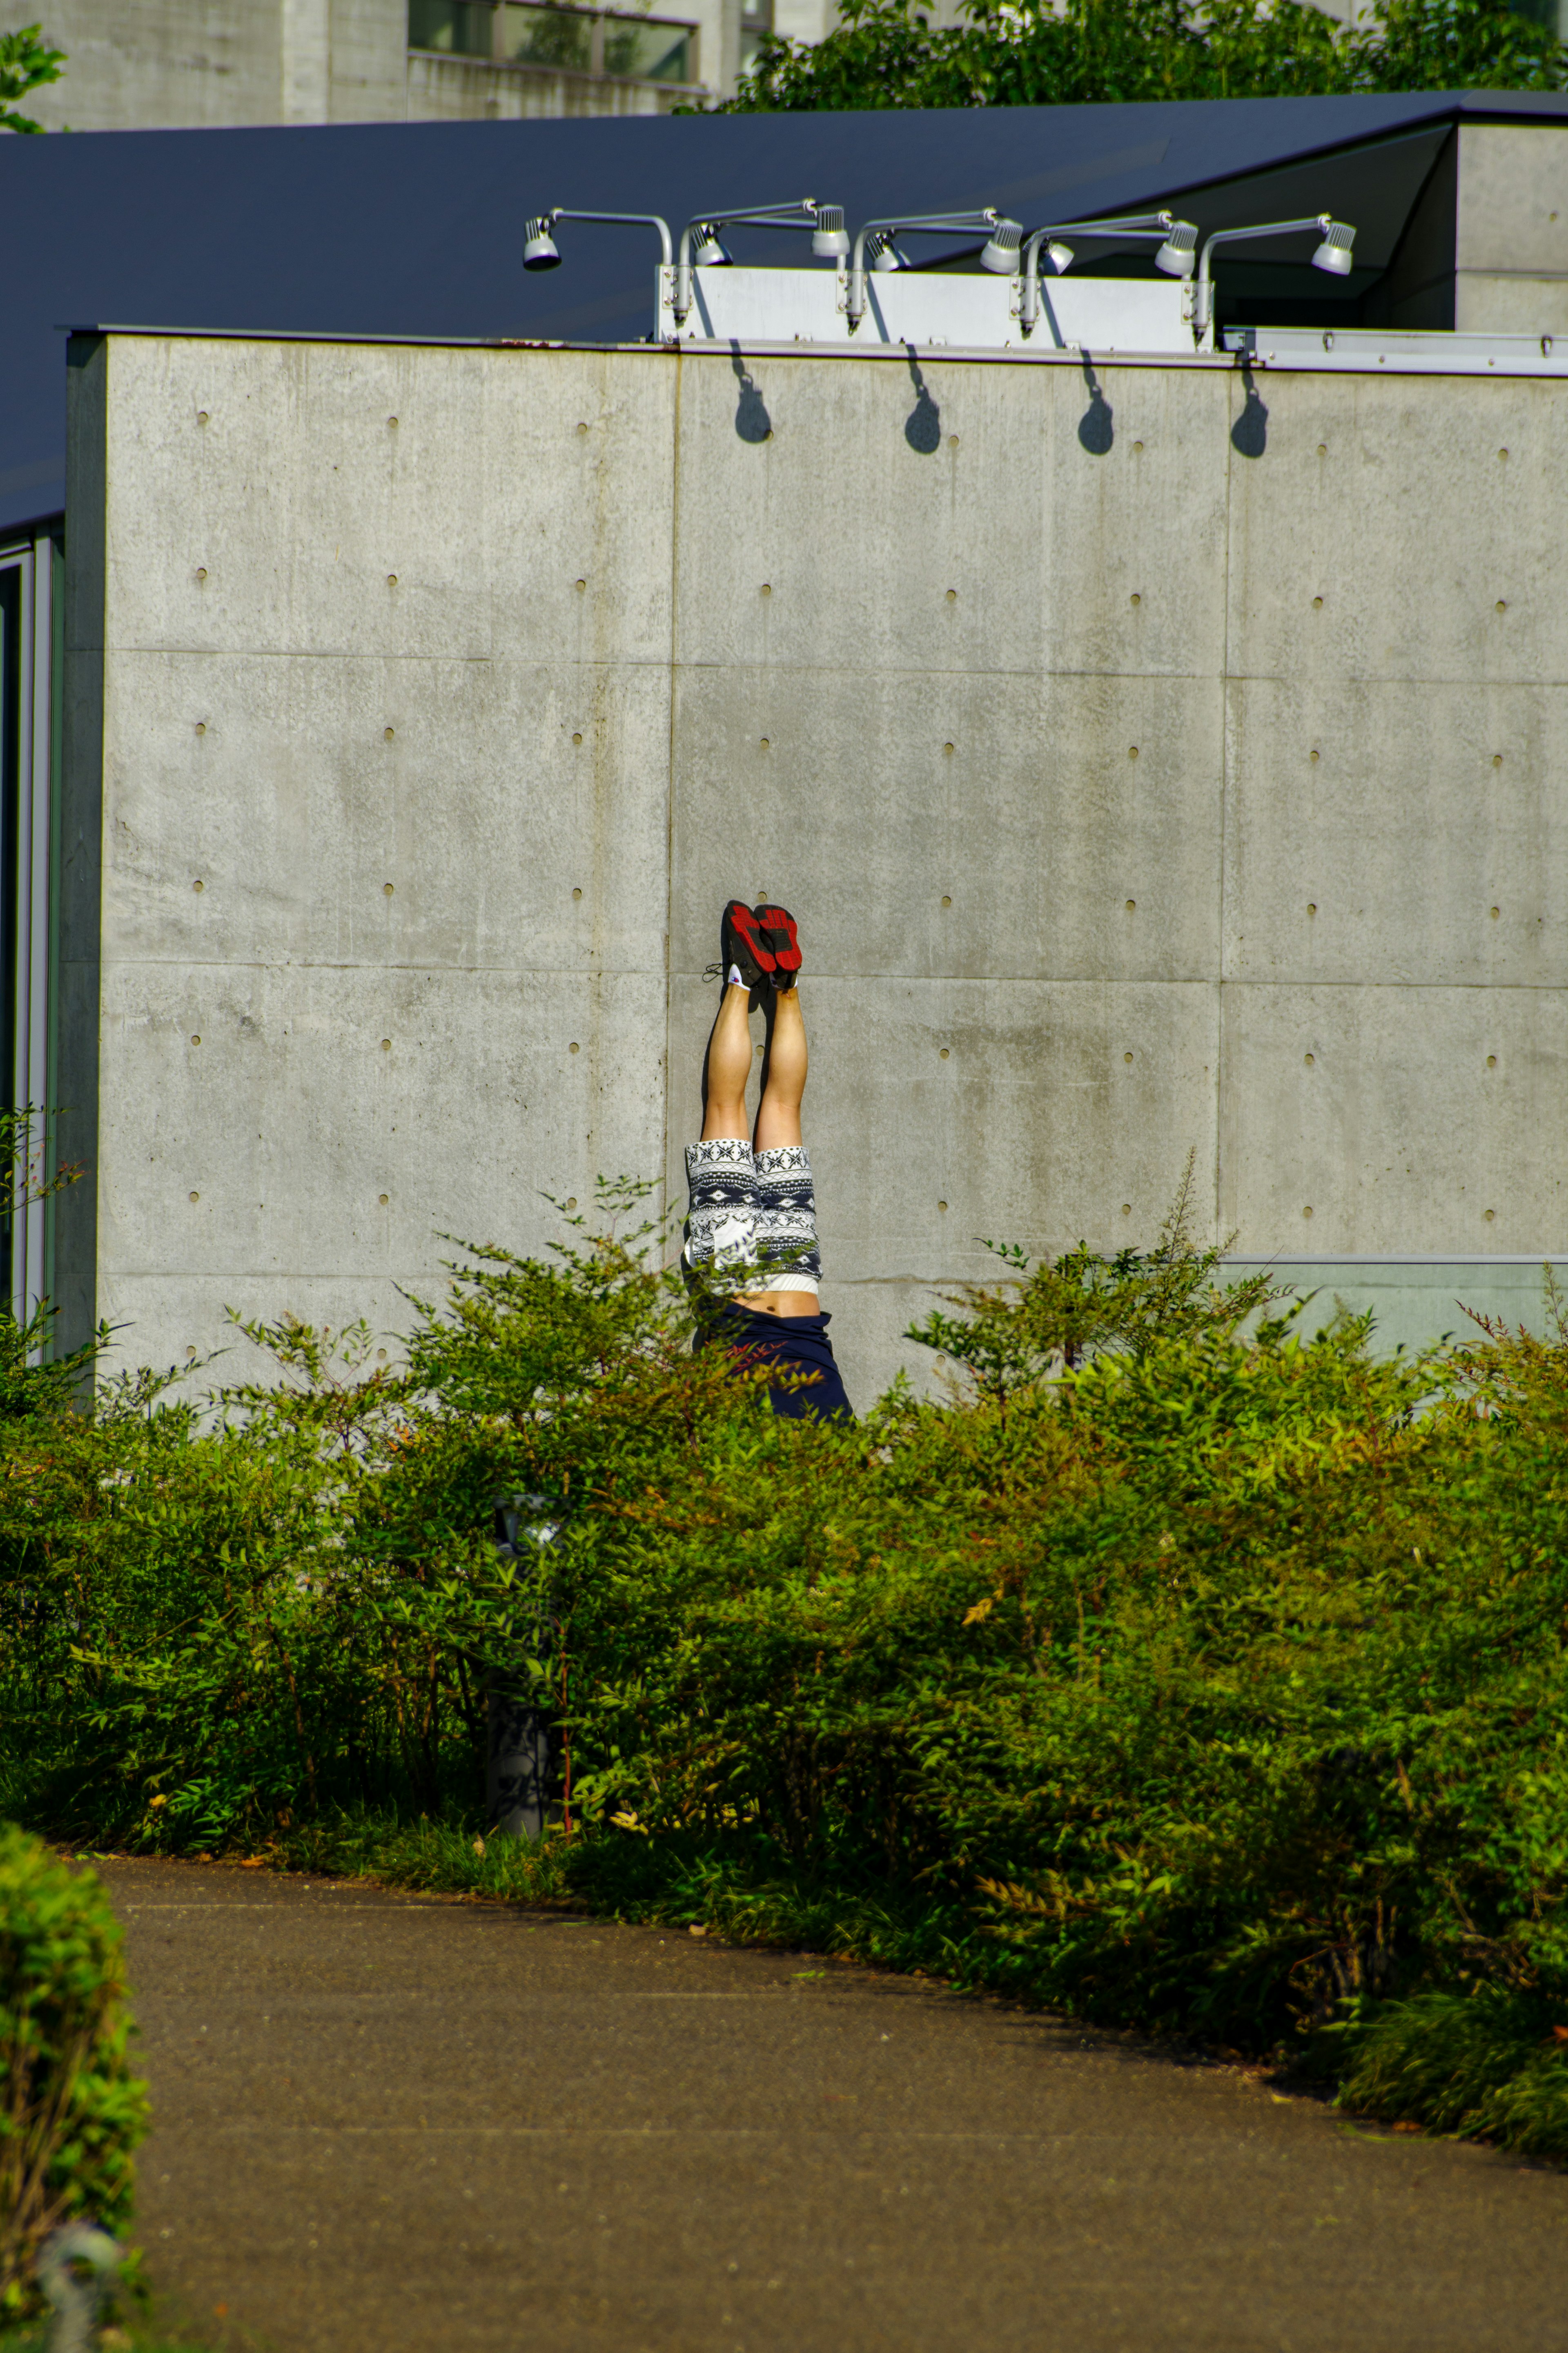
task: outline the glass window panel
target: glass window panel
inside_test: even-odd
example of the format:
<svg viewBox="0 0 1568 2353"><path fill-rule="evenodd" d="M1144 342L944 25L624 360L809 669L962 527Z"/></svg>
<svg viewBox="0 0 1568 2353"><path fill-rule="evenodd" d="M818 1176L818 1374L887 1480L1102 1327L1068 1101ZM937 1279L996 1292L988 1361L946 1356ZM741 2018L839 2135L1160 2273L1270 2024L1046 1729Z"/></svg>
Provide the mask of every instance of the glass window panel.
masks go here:
<svg viewBox="0 0 1568 2353"><path fill-rule="evenodd" d="M492 52L494 13L489 0L409 0L408 37L409 47L489 58Z"/></svg>
<svg viewBox="0 0 1568 2353"><path fill-rule="evenodd" d="M593 20L586 12L522 5L520 0L505 0L504 56L512 62L539 67L586 71L592 68Z"/></svg>
<svg viewBox="0 0 1568 2353"><path fill-rule="evenodd" d="M689 79L690 37L689 28L677 25L606 17L605 30L605 69L607 73L682 83Z"/></svg>

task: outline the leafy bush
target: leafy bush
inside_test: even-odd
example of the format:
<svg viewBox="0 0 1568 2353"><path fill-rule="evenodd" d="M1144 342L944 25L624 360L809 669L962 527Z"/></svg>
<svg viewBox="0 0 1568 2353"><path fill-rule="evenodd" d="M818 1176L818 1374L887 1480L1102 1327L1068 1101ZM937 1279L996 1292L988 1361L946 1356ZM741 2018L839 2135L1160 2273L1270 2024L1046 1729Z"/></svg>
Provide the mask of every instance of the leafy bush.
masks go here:
<svg viewBox="0 0 1568 2353"><path fill-rule="evenodd" d="M1463 89L1555 90L1568 87L1568 52L1543 10L1510 7L1500 0L1378 0L1350 26L1300 0L966 0L960 23L934 27L917 0L845 0L837 25L824 41L809 47L783 37L765 37L736 95L715 111L736 111L1077 104Z"/></svg>
<svg viewBox="0 0 1568 2353"><path fill-rule="evenodd" d="M120 1931L100 1883L89 1873L74 1873L18 1829L0 1827L0 2320L37 2309L34 2268L39 2244L59 2224L83 2218L119 2234L129 2222L133 2189L132 2153L147 2127L143 2086L130 2073Z"/></svg>
<svg viewBox="0 0 1568 2353"><path fill-rule="evenodd" d="M901 1382L850 1429L775 1419L762 1378L690 1344L691 1313L625 1187L602 1234L574 1227L552 1263L475 1250L421 1315L404 1371L369 1370L369 1337L250 1326L282 1370L195 1409L153 1382L101 1392L94 1418L45 1409L0 1422L0 1702L14 1810L82 1835L185 1852L226 1846L594 1904L852 1951L1078 2011L1327 2066L1361 2105L1568 2150L1555 2024L1568 2021L1565 1639L1568 1634L1568 1342L1487 1329L1465 1350L1379 1360L1360 1321L1302 1339L1293 1311L1250 1283L1224 1291L1177 1209L1151 1253L1002 1261L996 1284L951 1297L912 1335L944 1358L951 1394L921 1400ZM525 1686L560 1720L562 1828L539 1855L482 1838L486 1686ZM510 1496L550 1541L497 1553L491 1516Z"/></svg>

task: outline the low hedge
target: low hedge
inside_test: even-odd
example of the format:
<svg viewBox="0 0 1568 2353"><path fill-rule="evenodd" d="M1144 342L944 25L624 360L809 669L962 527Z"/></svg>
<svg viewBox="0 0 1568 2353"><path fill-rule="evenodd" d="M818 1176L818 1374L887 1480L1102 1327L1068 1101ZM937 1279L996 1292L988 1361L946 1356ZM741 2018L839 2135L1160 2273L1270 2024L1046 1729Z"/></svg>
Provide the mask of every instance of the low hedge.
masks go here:
<svg viewBox="0 0 1568 2353"><path fill-rule="evenodd" d="M74 1870L18 1828L0 1825L0 2320L17 2321L41 2309L35 2272L38 2247L53 2230L68 2221L89 2221L122 2238L131 2221L134 2184L133 2153L148 2126L144 2087L131 2070L121 1933L101 1882L90 1872Z"/></svg>
<svg viewBox="0 0 1568 2353"><path fill-rule="evenodd" d="M407 1853L406 1869L500 1873L483 1815L487 1676L535 1685L560 1728L562 1834L518 1876L622 1914L704 1920L725 1934L814 1942L1123 2025L1320 2066L1356 2107L1568 2155L1568 1344L1557 1300L1539 1333L1478 1331L1470 1346L1389 1360L1345 1319L1315 1337L1187 1240L1181 1205L1152 1252L1005 1262L996 1285L951 1300L914 1333L952 1377L945 1398L898 1386L847 1429L775 1418L761 1377L691 1344L690 1311L647 1234L576 1233L553 1264L481 1250L415 1330L406 1369L387 1373L369 1335L255 1327L279 1371L200 1408L146 1382L100 1393L96 1412L0 1415L0 1804L64 1835L166 1852L385 1853L393 1822L447 1823L450 1847ZM492 1515L511 1496L534 1538L498 1553Z"/></svg>

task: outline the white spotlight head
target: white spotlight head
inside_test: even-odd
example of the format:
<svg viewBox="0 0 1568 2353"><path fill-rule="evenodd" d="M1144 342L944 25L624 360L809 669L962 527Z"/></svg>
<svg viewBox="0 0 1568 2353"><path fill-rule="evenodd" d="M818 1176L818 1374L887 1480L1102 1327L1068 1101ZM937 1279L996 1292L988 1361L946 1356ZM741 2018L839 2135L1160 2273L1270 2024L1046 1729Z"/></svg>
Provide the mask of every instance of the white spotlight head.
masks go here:
<svg viewBox="0 0 1568 2353"><path fill-rule="evenodd" d="M693 232L694 239L692 259L693 266L706 268L731 266L732 258L721 241L717 224L704 223Z"/></svg>
<svg viewBox="0 0 1568 2353"><path fill-rule="evenodd" d="M562 258L550 232L551 219L549 216L530 217L525 223L525 240L522 258L523 269L531 271L546 271L560 266Z"/></svg>
<svg viewBox="0 0 1568 2353"><path fill-rule="evenodd" d="M811 241L812 253L817 258L837 259L847 258L851 250L851 242L847 231L843 208L837 206L822 205L817 206Z"/></svg>
<svg viewBox="0 0 1568 2353"><path fill-rule="evenodd" d="M1324 217L1321 223L1325 234L1311 256L1312 267L1328 273L1344 277L1351 273L1353 264L1352 248L1355 233L1354 227Z"/></svg>
<svg viewBox="0 0 1568 2353"><path fill-rule="evenodd" d="M891 235L874 232L868 237L866 249L872 269L879 273L889 273L902 269L906 264L893 244Z"/></svg>
<svg viewBox="0 0 1568 2353"><path fill-rule="evenodd" d="M1047 242L1046 248L1055 274L1064 274L1074 259L1074 248L1060 240L1054 239Z"/></svg>
<svg viewBox="0 0 1568 2353"><path fill-rule="evenodd" d="M1196 257L1195 249L1198 232L1195 226L1179 221L1172 222L1169 234L1153 257L1156 268L1165 274L1181 279L1191 276L1195 266Z"/></svg>
<svg viewBox="0 0 1568 2353"><path fill-rule="evenodd" d="M1005 275L1017 274L1020 263L1020 248L1023 233L1021 225L1012 220L1001 219L996 222L980 257L982 267L992 273Z"/></svg>

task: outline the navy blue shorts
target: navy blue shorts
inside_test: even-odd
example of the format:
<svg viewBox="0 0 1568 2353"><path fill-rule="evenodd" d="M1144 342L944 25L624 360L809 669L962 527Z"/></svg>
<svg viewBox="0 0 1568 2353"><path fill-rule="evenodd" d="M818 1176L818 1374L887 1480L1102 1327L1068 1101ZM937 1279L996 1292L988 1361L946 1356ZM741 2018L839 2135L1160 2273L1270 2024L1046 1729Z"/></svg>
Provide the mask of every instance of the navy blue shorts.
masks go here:
<svg viewBox="0 0 1568 2353"><path fill-rule="evenodd" d="M830 1314L783 1317L725 1300L703 1308L693 1348L721 1345L751 1364L776 1366L793 1375L810 1375L800 1386L769 1385L773 1411L785 1418L853 1421L854 1418L826 1333Z"/></svg>

